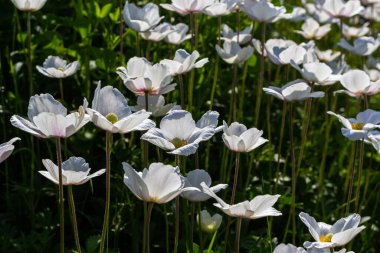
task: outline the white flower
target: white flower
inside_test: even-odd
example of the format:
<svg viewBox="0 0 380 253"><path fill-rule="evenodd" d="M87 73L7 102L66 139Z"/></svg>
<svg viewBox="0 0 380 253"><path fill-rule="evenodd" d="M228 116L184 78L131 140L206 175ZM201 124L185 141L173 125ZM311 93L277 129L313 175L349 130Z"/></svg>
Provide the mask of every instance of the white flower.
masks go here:
<svg viewBox="0 0 380 253"><path fill-rule="evenodd" d="M89 165L83 158L79 157L71 157L62 163L62 185L80 185L85 183L94 177L102 175L105 171L105 169L102 169L90 175L89 174L90 170ZM54 164L51 160L47 159L41 160L47 171L39 171L39 173L54 183L59 185L59 170L58 166Z"/></svg>
<svg viewBox="0 0 380 253"><path fill-rule="evenodd" d="M315 48L314 51L320 61L329 62L333 61L339 57L341 53L339 52L335 52L330 49L323 51L322 51L317 48Z"/></svg>
<svg viewBox="0 0 380 253"><path fill-rule="evenodd" d="M272 23L277 21L286 11L285 7L281 6L281 7L274 6L272 3L267 0L260 0L262 1L254 0L244 0L244 4L242 9L252 20L257 21L263 23Z"/></svg>
<svg viewBox="0 0 380 253"><path fill-rule="evenodd" d="M78 61L75 61L67 65L67 61L60 58L61 57L55 56L48 56L48 57L44 62L42 67L40 66L36 66L37 70L42 74L48 77L53 78L65 78L70 76L74 74L78 71L80 66L79 65Z"/></svg>
<svg viewBox="0 0 380 253"><path fill-rule="evenodd" d="M249 46L241 48L239 44L235 42L231 41L224 41L223 45L223 49L218 45L215 47L220 57L227 63L232 64L236 64L244 62L252 55L253 51L253 47Z"/></svg>
<svg viewBox="0 0 380 253"><path fill-rule="evenodd" d="M341 39L341 41L337 44L341 47L357 55L363 56L367 56L370 55L377 50L380 45L380 35L379 33L376 39L372 37L367 37L365 36L355 39L353 43L353 46L348 43L345 39Z"/></svg>
<svg viewBox="0 0 380 253"><path fill-rule="evenodd" d="M150 3L146 4L144 7L140 8L136 7L136 5L132 3L126 2L123 11L123 15L125 23L132 29L137 32L145 32L151 29L157 25L164 17L159 17L159 8L156 4Z"/></svg>
<svg viewBox="0 0 380 253"><path fill-rule="evenodd" d="M223 127L224 126L217 126L218 124L219 113L216 111L207 111L196 123L196 127L200 128L201 129L205 128L210 127L214 128L216 133L217 132L222 131Z"/></svg>
<svg viewBox="0 0 380 253"><path fill-rule="evenodd" d="M127 101L118 89L108 86L101 88L100 81L95 91L92 103L92 108L87 108L87 111L90 116L93 123L98 127L106 131L113 133L125 133L137 130L141 131L146 130L155 126L154 122L148 119L151 113L144 110L139 111L135 113L132 113L130 108L127 103Z"/></svg>
<svg viewBox="0 0 380 253"><path fill-rule="evenodd" d="M173 32L169 23L163 23L145 32L141 32L140 34L143 39L151 41L155 41L157 42L162 40L169 34Z"/></svg>
<svg viewBox="0 0 380 253"><path fill-rule="evenodd" d="M213 126L207 126L203 128L197 127L194 120L193 121L192 116L189 112L182 110L174 110L164 117L162 119L160 123L160 128L150 128L141 138L165 150L170 154L181 155L187 156L195 153L200 142L208 140L215 134L215 130Z"/></svg>
<svg viewBox="0 0 380 253"><path fill-rule="evenodd" d="M376 94L380 92L380 80L373 82L370 81L370 77L364 71L360 70L351 70L342 75L340 82L342 85L346 90L339 90L334 92L337 93L345 93L350 96L355 97L359 97L363 95L369 96L372 95Z"/></svg>
<svg viewBox="0 0 380 253"><path fill-rule="evenodd" d="M301 69L298 65L291 61L291 65L298 71L299 71L303 78L309 82L309 83L313 83L317 85L322 85L324 86L333 84L340 80L341 76L342 75L334 75L332 70L327 64L318 62L306 63L303 64L303 68Z"/></svg>
<svg viewBox="0 0 380 253"><path fill-rule="evenodd" d="M297 33L301 34L304 38L312 40L313 39L319 40L320 39L326 35L331 29L331 25L329 24L325 24L327 25L320 26L319 23L312 18L308 18L303 24L301 28L302 28L302 31L296 30L294 31Z"/></svg>
<svg viewBox="0 0 380 253"><path fill-rule="evenodd" d="M368 139L364 141L366 141L366 143L372 144L373 148L374 147L379 154L380 152L380 131L372 131L368 133Z"/></svg>
<svg viewBox="0 0 380 253"><path fill-rule="evenodd" d="M124 177L124 183L132 192L137 198L143 201L159 204L167 203L176 197L181 193L184 186L184 179L179 172L178 167L174 167L170 165L165 165L161 163L154 163L150 164L149 169L145 168L142 172L138 172L131 167L128 163L123 162L122 164L125 172Z"/></svg>
<svg viewBox="0 0 380 253"><path fill-rule="evenodd" d="M229 41L238 42L238 39L237 32L234 32L228 25L224 24L222 26L222 40ZM245 44L250 41L252 37L251 34L251 30L252 32L253 25L251 25L247 27L239 32L239 43L240 45Z"/></svg>
<svg viewBox="0 0 380 253"><path fill-rule="evenodd" d="M324 96L324 92L311 92L311 87L304 81L300 79L291 82L280 88L278 87L270 86L267 88L263 88L263 91L268 94L273 96L281 100L287 101L289 102L303 100L310 98L315 98L322 97Z"/></svg>
<svg viewBox="0 0 380 253"><path fill-rule="evenodd" d="M163 96L161 95L158 96L156 95L152 96L148 96L148 111L151 112L153 117L160 117L166 115L170 110L174 109L175 105L175 103L165 104L165 100ZM138 96L137 99L137 105L132 107L131 106L131 110L135 112L138 111L145 109L145 96Z"/></svg>
<svg viewBox="0 0 380 253"><path fill-rule="evenodd" d="M379 22L380 20L380 3L375 3L375 4L367 6L366 7L364 10L363 12L362 10L361 16L367 20L375 22Z"/></svg>
<svg viewBox="0 0 380 253"><path fill-rule="evenodd" d="M369 23L365 23L359 27L353 27L343 24L342 32L345 38L346 37L348 39L354 38L361 37L365 35L370 31L369 26L368 28Z"/></svg>
<svg viewBox="0 0 380 253"><path fill-rule="evenodd" d="M176 51L175 56L173 60L168 60L166 59L159 62L169 68L169 73L174 76L175 75L183 74L189 72L193 69L196 68L200 68L202 67L209 61L208 58L204 58L198 61L197 61L200 56L199 52L195 50L190 55L186 50L182 49L180 49Z"/></svg>
<svg viewBox="0 0 380 253"><path fill-rule="evenodd" d="M83 105L79 107L78 112L67 114L67 110L61 103L54 99L52 95L48 94L43 94L32 96L29 101L28 112L28 120L25 119L17 115L13 115L10 120L12 125L37 137L44 138L58 137L65 138L70 136L76 132L82 127L89 122L90 118L85 112L88 102L84 99Z"/></svg>
<svg viewBox="0 0 380 253"><path fill-rule="evenodd" d="M1 163L5 160L10 156L14 149L14 147L13 143L21 139L17 137L13 138L9 141L5 143L0 144L0 163Z"/></svg>
<svg viewBox="0 0 380 253"><path fill-rule="evenodd" d="M303 20L305 20L307 15L306 10L303 8L298 6L294 6L292 12L293 13L286 13L282 15L282 18L288 20L292 21L293 22L297 22Z"/></svg>
<svg viewBox="0 0 380 253"><path fill-rule="evenodd" d="M358 14L364 9L361 5L360 0L348 0L347 2L343 0L325 0L321 6L327 13L333 17L338 18L351 17Z"/></svg>
<svg viewBox="0 0 380 253"><path fill-rule="evenodd" d="M237 122L233 122L229 127L225 121L223 121L223 133L222 137L225 144L231 151L238 152L249 152L255 149L268 141L268 140L261 137L264 131L261 131L256 128L251 128L249 129L244 125Z"/></svg>
<svg viewBox="0 0 380 253"><path fill-rule="evenodd" d="M313 3L304 3L304 6L308 14L320 23L322 24L326 23L330 23L335 22L336 19L334 19L322 8L315 2L311 2ZM305 0L304 2L306 2Z"/></svg>
<svg viewBox="0 0 380 253"><path fill-rule="evenodd" d="M180 44L186 40L190 39L191 38L191 34L187 34L189 28L186 24L182 23L180 23L171 27L172 32L166 36L165 41L171 44L179 45Z"/></svg>
<svg viewBox="0 0 380 253"><path fill-rule="evenodd" d="M172 0L172 4L160 4L160 6L167 10L176 12L180 14L181 15L186 15L192 13L199 13L204 11L206 7L211 6L214 2L214 0Z"/></svg>
<svg viewBox="0 0 380 253"><path fill-rule="evenodd" d="M322 222L317 223L315 219L308 214L301 212L299 216L301 220L308 228L315 242L305 242L304 245L305 248L330 248L339 247L343 246L348 243L359 233L366 227L364 226L358 227L361 218L359 214L353 214L347 217L342 218L337 221L332 225L327 224Z"/></svg>
<svg viewBox="0 0 380 253"><path fill-rule="evenodd" d="M124 83L128 80L131 79L135 79L139 77L143 77L147 71L148 70L146 69L152 65L146 58L140 57L133 57L128 60L127 64L127 68L123 67L118 67L116 72L122 79Z"/></svg>
<svg viewBox="0 0 380 253"><path fill-rule="evenodd" d="M279 51L283 51L284 50L292 45L296 45L296 43L295 42L291 40L275 39L270 39L265 42L264 51L264 55L266 58L267 54L267 50L271 51L273 54L273 50ZM262 45L260 41L261 40L252 39L252 43L256 50L259 54L262 54Z"/></svg>
<svg viewBox="0 0 380 253"><path fill-rule="evenodd" d="M248 219L256 219L271 216L279 216L283 214L281 212L272 207L281 195L259 195L254 198L250 201L246 201L231 205L227 204L212 191L211 191L203 181L201 184L204 192L208 194L215 199L219 203L214 203L214 206L218 207L221 210L226 214L233 217Z"/></svg>
<svg viewBox="0 0 380 253"><path fill-rule="evenodd" d="M198 190L194 190L184 191L181 195L182 197L190 201L197 202L205 201L211 197L208 194L204 193L200 183L204 182L209 188L212 183L212 181L210 175L204 170L196 169L191 171L190 171L185 179L185 183L184 190L188 187L193 187L197 189ZM215 193L216 193L223 189L227 188L229 186L226 184L217 184L209 189Z"/></svg>
<svg viewBox="0 0 380 253"><path fill-rule="evenodd" d="M207 15L212 17L223 16L230 14L238 5L237 1L235 0L214 0L212 4L206 7L203 11L203 13Z"/></svg>
<svg viewBox="0 0 380 253"><path fill-rule="evenodd" d="M291 41L285 40L273 40L269 39L265 44L265 49L267 54L269 58L273 63L277 65L281 65L290 64L291 60L292 60L298 64L302 63L306 54L307 54L307 50L301 45L298 45Z"/></svg>
<svg viewBox="0 0 380 253"><path fill-rule="evenodd" d="M14 4L16 8L22 11L31 12L37 11L41 9L45 4L47 0L11 0L13 4Z"/></svg>
<svg viewBox="0 0 380 253"><path fill-rule="evenodd" d="M291 244L286 244L280 243L282 244L277 245L273 252L274 253L307 253L306 250L301 247L297 247Z"/></svg>
<svg viewBox="0 0 380 253"><path fill-rule="evenodd" d="M373 130L380 127L380 112L375 111L370 109L364 111L357 114L356 118L346 118L340 115L333 112L329 111L327 113L334 116L338 118L343 125L345 127L341 129L342 135L349 139L351 141L364 140L368 140L368 133Z"/></svg>
<svg viewBox="0 0 380 253"><path fill-rule="evenodd" d="M198 213L197 218L197 223L200 224L202 231L206 232L207 233L214 233L220 227L222 220L222 216L218 214L214 214L213 216L210 215L207 210L202 210L200 213L200 218Z"/></svg>
<svg viewBox="0 0 380 253"><path fill-rule="evenodd" d="M371 82L376 82L380 80L380 71L377 69L369 69L365 67L364 68L365 71L369 77Z"/></svg>

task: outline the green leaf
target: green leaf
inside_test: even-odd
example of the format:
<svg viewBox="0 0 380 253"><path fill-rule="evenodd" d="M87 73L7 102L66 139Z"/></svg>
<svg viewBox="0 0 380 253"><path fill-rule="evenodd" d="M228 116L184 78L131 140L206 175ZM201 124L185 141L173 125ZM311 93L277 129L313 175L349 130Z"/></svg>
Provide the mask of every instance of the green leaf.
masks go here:
<svg viewBox="0 0 380 253"><path fill-rule="evenodd" d="M110 12L113 6L113 4L111 3L107 3L109 4L104 5L101 10L99 17L101 19L105 18Z"/></svg>

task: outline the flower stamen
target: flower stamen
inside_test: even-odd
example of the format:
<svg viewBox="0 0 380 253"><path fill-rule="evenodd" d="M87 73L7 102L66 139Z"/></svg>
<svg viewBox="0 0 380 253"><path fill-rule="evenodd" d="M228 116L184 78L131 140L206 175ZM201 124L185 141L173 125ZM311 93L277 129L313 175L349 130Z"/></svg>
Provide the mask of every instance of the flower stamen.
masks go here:
<svg viewBox="0 0 380 253"><path fill-rule="evenodd" d="M178 138L175 138L171 141L172 143L175 147L175 148L179 148L188 144L187 140L183 140Z"/></svg>
<svg viewBox="0 0 380 253"><path fill-rule="evenodd" d="M355 130L363 130L364 124L362 123L351 123L352 129Z"/></svg>
<svg viewBox="0 0 380 253"><path fill-rule="evenodd" d="M114 123L118 122L118 116L114 113L110 112L112 113L108 113L106 116L106 119L113 124L116 124Z"/></svg>
<svg viewBox="0 0 380 253"><path fill-rule="evenodd" d="M320 235L319 240L320 238L320 242L331 242L332 236L333 238L333 233L329 233L326 235Z"/></svg>

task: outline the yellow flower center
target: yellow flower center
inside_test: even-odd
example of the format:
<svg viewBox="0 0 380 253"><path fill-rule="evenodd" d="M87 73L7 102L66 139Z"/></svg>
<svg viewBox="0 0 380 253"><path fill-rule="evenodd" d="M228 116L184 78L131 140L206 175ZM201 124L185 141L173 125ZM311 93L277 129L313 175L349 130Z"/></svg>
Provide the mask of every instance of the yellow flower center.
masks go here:
<svg viewBox="0 0 380 253"><path fill-rule="evenodd" d="M58 70L64 72L65 70L65 68L63 67L59 67Z"/></svg>
<svg viewBox="0 0 380 253"><path fill-rule="evenodd" d="M179 148L188 144L189 143L185 140L179 139L180 138L175 138L170 142L176 147L174 148Z"/></svg>
<svg viewBox="0 0 380 253"><path fill-rule="evenodd" d="M321 243L322 242L331 242L331 240L333 236L333 234L331 233L326 234L328 235L321 235L319 238Z"/></svg>
<svg viewBox="0 0 380 253"><path fill-rule="evenodd" d="M364 124L362 123L351 123L352 129L355 130L363 130Z"/></svg>
<svg viewBox="0 0 380 253"><path fill-rule="evenodd" d="M114 123L118 122L118 116L114 113L110 113L106 115L106 119L113 124L116 124Z"/></svg>

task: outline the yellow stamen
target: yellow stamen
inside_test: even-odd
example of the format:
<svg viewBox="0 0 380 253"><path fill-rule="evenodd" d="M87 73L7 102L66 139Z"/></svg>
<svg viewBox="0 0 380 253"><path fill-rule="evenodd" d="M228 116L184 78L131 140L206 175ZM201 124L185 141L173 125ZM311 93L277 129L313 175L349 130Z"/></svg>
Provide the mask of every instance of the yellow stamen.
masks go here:
<svg viewBox="0 0 380 253"><path fill-rule="evenodd" d="M178 148L184 146L188 144L186 140L184 140L177 138L175 138L171 141L172 143L175 147L176 148Z"/></svg>
<svg viewBox="0 0 380 253"><path fill-rule="evenodd" d="M118 116L114 113L110 113L106 115L106 119L113 124L116 124L114 123L118 122Z"/></svg>
<svg viewBox="0 0 380 253"><path fill-rule="evenodd" d="M362 123L351 123L352 129L355 130L363 130L364 124Z"/></svg>
<svg viewBox="0 0 380 253"><path fill-rule="evenodd" d="M321 235L319 238L321 243L322 242L331 242L331 240L333 236L333 234L331 233L326 234L328 235Z"/></svg>

